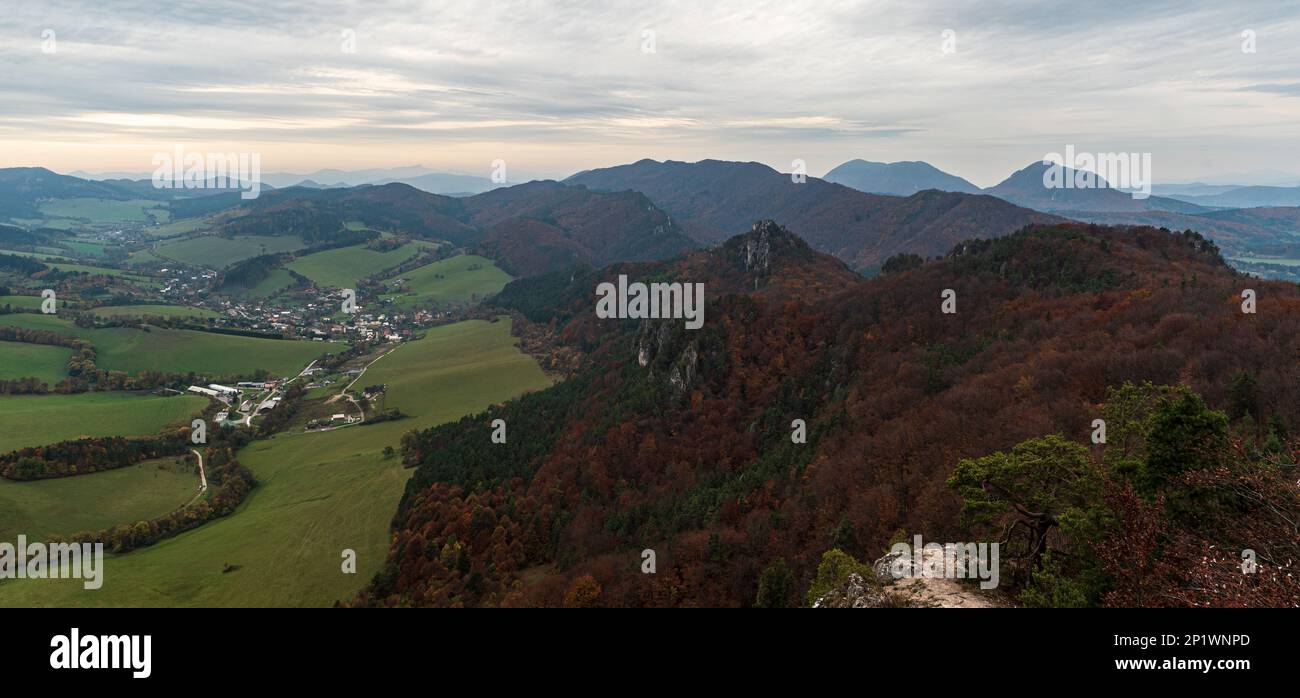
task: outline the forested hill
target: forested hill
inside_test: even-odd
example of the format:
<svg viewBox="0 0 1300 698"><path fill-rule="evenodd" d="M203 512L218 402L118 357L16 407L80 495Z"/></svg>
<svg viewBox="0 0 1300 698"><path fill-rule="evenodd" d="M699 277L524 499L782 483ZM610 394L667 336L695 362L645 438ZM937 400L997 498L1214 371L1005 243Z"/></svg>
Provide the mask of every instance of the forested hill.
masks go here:
<svg viewBox="0 0 1300 698"><path fill-rule="evenodd" d="M820 254L778 269L752 294L709 297L704 329L687 332L679 322L596 321L590 311L558 313L551 318L589 350L584 368L573 379L455 423L407 435L403 456L417 468L398 510L389 562L357 603L377 605L745 605L798 603L824 552L835 547L861 559L874 559L899 535L923 534L930 541L978 540L960 510L969 492L947 482L959 462L1005 451L1033 439L1059 433L1084 455L1079 472L1116 461L1089 482L1099 540L1128 551L1127 532L1146 520L1186 548L1241 544L1243 522L1272 522L1276 511L1299 513L1295 492L1264 484L1276 469L1239 476L1269 490L1270 511L1241 498L1234 464L1273 463L1300 426L1300 288L1238 275L1224 264L1215 246L1199 236L1154 229L1065 225L1029 228L1008 237L963 243L940 261L896 258L881 277L786 299L770 290L801 287ZM1056 580L1070 602L1103 603L1127 582L1093 553L1068 558L1036 555L1030 583L1016 579L1009 549L1007 583L1011 592ZM1086 446L1094 419L1117 410L1115 390L1148 391L1126 420L1115 420L1125 448ZM1150 559L1177 587L1190 566ZM734 264L755 239L752 234L722 248ZM1145 496L1126 508L1101 494L1135 490ZM490 423L499 417L508 424L508 443L492 444ZM807 443L792 443L792 420L806 420ZM656 574L640 571L644 549L656 551ZM1244 289L1255 291L1257 313L1242 313ZM1173 397L1148 385L1181 385L1188 395ZM1196 503L1162 516L1165 500ZM1201 475L1200 489L1180 489L1185 478ZM945 297L955 302L955 313L941 312ZM982 511L1003 512L990 500Z"/></svg>
<svg viewBox="0 0 1300 698"><path fill-rule="evenodd" d="M343 189L313 189L297 187L271 192L247 203L232 195L219 199L230 207L220 214L220 232L226 235L276 234L298 235L311 244L349 242L359 234L348 227L357 222L371 229L403 233L419 238L445 240L492 257L502 268L517 276L529 276L583 264L602 266L618 261L643 261L671 257L696 246L666 215L642 195L633 192L599 193L554 182L532 182L463 198L439 196L399 183ZM210 201L177 203L188 212L209 213Z"/></svg>
<svg viewBox="0 0 1300 698"><path fill-rule="evenodd" d="M861 282L862 278L834 257L812 250L806 242L785 228L768 220L755 223L751 232L733 237L721 245L707 250L694 250L674 259L657 262L614 264L602 269L586 267L561 271L513 281L493 300L494 305L519 311L536 322L553 323L566 330L570 338L608 334L609 326L594 324L593 291L600 282L616 282L619 275L627 275L630 281L662 281L704 283L709 301L730 294L745 294L780 300L810 300L831 295ZM580 322L568 323L572 318L585 318Z"/></svg>

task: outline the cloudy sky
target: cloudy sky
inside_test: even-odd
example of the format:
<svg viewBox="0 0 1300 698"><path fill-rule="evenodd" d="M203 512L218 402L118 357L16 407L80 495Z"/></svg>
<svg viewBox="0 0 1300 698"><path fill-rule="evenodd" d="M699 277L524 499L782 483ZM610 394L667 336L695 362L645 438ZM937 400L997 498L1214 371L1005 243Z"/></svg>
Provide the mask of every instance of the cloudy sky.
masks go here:
<svg viewBox="0 0 1300 698"><path fill-rule="evenodd" d="M264 172L413 165L487 175L493 160L505 159L511 171L563 176L578 170L649 158L757 160L786 171L800 158L815 176L848 159L924 160L985 186L1067 144L1089 152L1151 152L1157 182L1300 172L1300 3L1295 0L1093 2L752 0L495 2L487 0L364 2L228 0L4 0L0 33L0 166L39 165L61 170L150 172L152 155L178 144L192 150L261 153ZM955 51L945 51L945 29L955 38Z"/></svg>

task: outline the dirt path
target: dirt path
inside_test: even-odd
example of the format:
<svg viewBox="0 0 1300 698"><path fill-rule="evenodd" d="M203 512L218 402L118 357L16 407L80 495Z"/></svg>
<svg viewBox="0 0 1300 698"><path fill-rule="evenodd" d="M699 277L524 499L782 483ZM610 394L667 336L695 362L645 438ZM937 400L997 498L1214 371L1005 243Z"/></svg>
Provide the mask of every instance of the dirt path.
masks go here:
<svg viewBox="0 0 1300 698"><path fill-rule="evenodd" d="M200 486L197 493L184 505L181 508L189 507L202 498L208 487L201 453L196 449L191 449L191 452L195 455L198 460L200 480Z"/></svg>
<svg viewBox="0 0 1300 698"><path fill-rule="evenodd" d="M310 364L301 371L298 375L293 378L286 381L285 386L301 378L306 375L308 371L315 367L317 360L312 360Z"/></svg>
<svg viewBox="0 0 1300 698"><path fill-rule="evenodd" d="M200 477L200 484L199 493L202 494L208 487L205 474L202 455L197 449L192 449L192 451L198 460L199 473Z"/></svg>

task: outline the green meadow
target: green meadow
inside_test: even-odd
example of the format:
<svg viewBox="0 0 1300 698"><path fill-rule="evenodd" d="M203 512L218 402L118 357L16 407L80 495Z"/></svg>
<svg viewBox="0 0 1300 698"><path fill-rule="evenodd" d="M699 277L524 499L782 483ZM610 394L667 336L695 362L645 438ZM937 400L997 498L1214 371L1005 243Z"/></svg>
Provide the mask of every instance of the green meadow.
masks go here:
<svg viewBox="0 0 1300 698"><path fill-rule="evenodd" d="M267 276L246 292L246 295L257 298L272 298L298 282L287 270L277 268L271 271Z"/></svg>
<svg viewBox="0 0 1300 698"><path fill-rule="evenodd" d="M66 272L85 273L95 275L112 276L138 283L147 283L153 281L150 277L124 270L109 267L57 262L43 262L49 267Z"/></svg>
<svg viewBox="0 0 1300 698"><path fill-rule="evenodd" d="M212 234L188 238L169 240L157 243L154 248L154 254L190 265L221 269L250 258L262 255L296 251L305 246L301 238L294 236L238 236L230 239Z"/></svg>
<svg viewBox="0 0 1300 698"><path fill-rule="evenodd" d="M142 462L133 466L81 476L24 482L18 482L0 478L0 541L14 542L20 533L32 540L43 540L55 535L66 536L85 531L97 531L124 523L133 523L162 516L186 504L197 494L199 480L192 456L186 458L168 458Z"/></svg>
<svg viewBox="0 0 1300 698"><path fill-rule="evenodd" d="M71 250L76 256L106 257L110 246L106 243L88 240L79 239L65 241L61 243Z"/></svg>
<svg viewBox="0 0 1300 698"><path fill-rule="evenodd" d="M177 220L146 229L145 234L151 237L161 238L177 236L210 228L212 224L209 219L200 217Z"/></svg>
<svg viewBox="0 0 1300 698"><path fill-rule="evenodd" d="M66 364L72 353L71 349L64 347L0 341L0 380L7 380L34 377L53 387L66 376Z"/></svg>
<svg viewBox="0 0 1300 698"><path fill-rule="evenodd" d="M388 252L377 252L360 245L328 250L300 257L286 266L290 269L310 279L319 286L339 288L355 288L360 280L402 263L412 258L423 248L430 247L433 243L411 242Z"/></svg>
<svg viewBox="0 0 1300 698"><path fill-rule="evenodd" d="M167 426L185 424L207 406L208 399L197 396L158 396L120 392L100 392L69 395L40 395L0 396L0 454L26 447L42 445L83 437L118 436L141 436L155 434Z"/></svg>
<svg viewBox="0 0 1300 698"><path fill-rule="evenodd" d="M64 250L57 248L37 248L42 249L54 250L49 252L37 252L6 249L0 249L0 254L13 255L27 257L43 261L61 259L68 259Z"/></svg>
<svg viewBox="0 0 1300 698"><path fill-rule="evenodd" d="M98 317L115 318L168 317L195 318L202 319L220 317L219 313L207 309L173 305L162 305L142 304L142 305L108 306L93 309L91 312Z"/></svg>
<svg viewBox="0 0 1300 698"><path fill-rule="evenodd" d="M151 250L146 249L142 249L131 253L126 261L127 265L137 266L141 266L157 264L165 264L169 261L154 254Z"/></svg>
<svg viewBox="0 0 1300 698"><path fill-rule="evenodd" d="M149 370L180 373L193 371L213 375L249 375L259 369L265 369L278 376L294 376L312 360L338 348L337 344L320 342L265 339L191 330L150 327L144 330L128 327L100 328L80 328L62 317L26 313L20 314L0 315L0 323L35 329L43 329L81 338L91 342L97 350L97 366L103 369L137 373Z"/></svg>
<svg viewBox="0 0 1300 698"><path fill-rule="evenodd" d="M40 296L20 296L6 295L0 297L0 308L7 306L18 309L40 310L42 299Z"/></svg>
<svg viewBox="0 0 1300 698"><path fill-rule="evenodd" d="M110 223L146 221L150 219L150 210L159 206L159 202L146 200L131 200L123 201L83 197L79 198L56 199L42 203L38 207L42 214L50 218L66 218L84 220L94 223Z"/></svg>
<svg viewBox="0 0 1300 698"><path fill-rule="evenodd" d="M237 456L257 477L258 485L234 514L147 548L105 559L104 588L91 592L74 580L0 581L0 606L326 606L354 595L379 569L388 552L389 525L408 476L398 457L383 458L384 445L398 446L402 433L454 419L550 383L535 362L516 348L508 319L497 322L470 321L433 329L423 339L402 346L372 365L359 384L387 383L390 392L385 403L413 416L408 419L342 428L322 433L288 432L244 448ZM357 574L341 573L342 551L356 551Z"/></svg>
<svg viewBox="0 0 1300 698"><path fill-rule="evenodd" d="M391 289L399 279L407 290L383 295L383 299L392 299L395 305L402 308L439 302L464 303L476 298L481 299L499 291L512 279L510 275L496 266L491 260L475 255L461 255L433 263L401 274L387 282Z"/></svg>

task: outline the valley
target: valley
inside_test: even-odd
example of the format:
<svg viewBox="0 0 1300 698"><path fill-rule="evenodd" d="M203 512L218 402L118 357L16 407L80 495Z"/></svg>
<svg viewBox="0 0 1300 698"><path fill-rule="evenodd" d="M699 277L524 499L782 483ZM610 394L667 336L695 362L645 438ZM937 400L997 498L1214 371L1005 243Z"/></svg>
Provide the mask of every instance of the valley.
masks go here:
<svg viewBox="0 0 1300 698"><path fill-rule="evenodd" d="M290 340L257 338L186 329L177 329L151 326L82 328L63 317L26 313L0 316L0 325L46 331L91 342L97 350L97 365L107 370L134 373L153 371L175 373L202 372L219 376L251 374L261 368L275 374L287 374L331 349L329 344ZM177 317L192 317L203 312L193 310ZM105 315L109 317L122 317L125 313Z"/></svg>
<svg viewBox="0 0 1300 698"><path fill-rule="evenodd" d="M0 606L135 606L324 606L355 594L379 568L387 550L389 521L410 471L403 468L400 457L383 455L384 446L398 446L405 431L455 420L526 392L551 385L532 359L520 353L510 335L510 320L468 321L430 330L425 338L404 344L365 373L365 384L385 383L384 408L399 408L408 418L321 433L302 432L300 426L244 448L236 455L256 476L258 485L234 514L144 549L106 559L105 586L92 594L66 579L42 583L0 582ZM346 548L357 552L358 572L354 576L340 573L341 553ZM72 481L122 475L114 471L79 477ZM0 531L18 525L0 516Z"/></svg>

